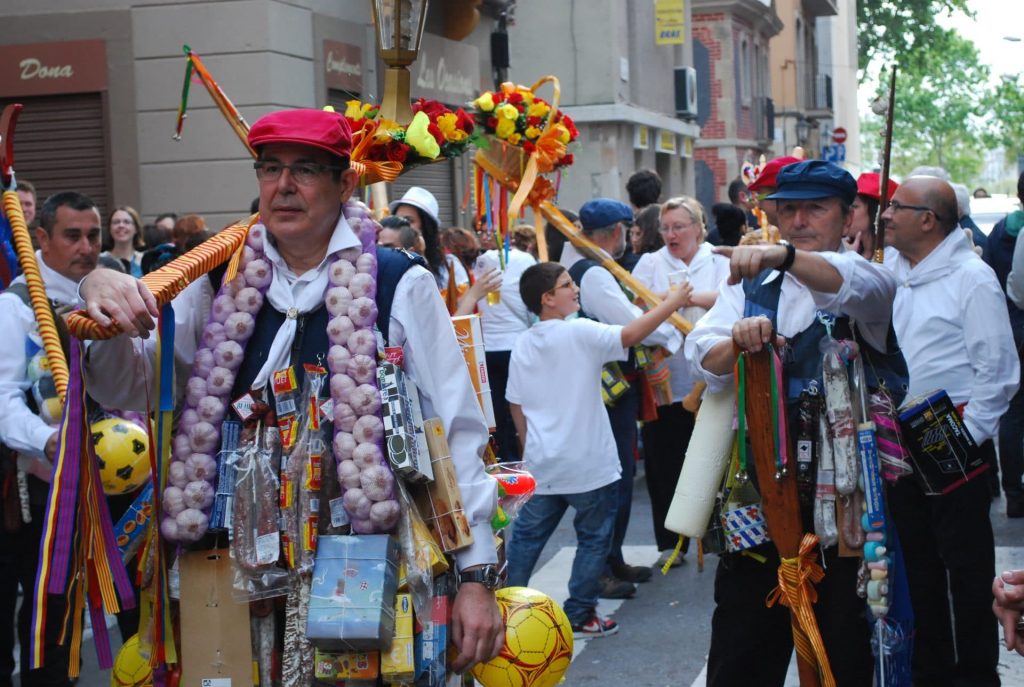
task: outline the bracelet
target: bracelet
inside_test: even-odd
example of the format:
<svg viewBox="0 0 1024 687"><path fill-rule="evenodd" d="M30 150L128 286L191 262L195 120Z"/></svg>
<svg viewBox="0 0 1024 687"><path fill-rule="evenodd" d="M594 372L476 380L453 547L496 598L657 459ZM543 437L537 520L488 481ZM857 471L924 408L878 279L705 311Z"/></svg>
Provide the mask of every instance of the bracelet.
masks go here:
<svg viewBox="0 0 1024 687"><path fill-rule="evenodd" d="M779 272L784 273L790 269L794 262L796 254L796 250L793 245L783 240L779 242L780 245L784 245L786 249L786 257L777 269Z"/></svg>

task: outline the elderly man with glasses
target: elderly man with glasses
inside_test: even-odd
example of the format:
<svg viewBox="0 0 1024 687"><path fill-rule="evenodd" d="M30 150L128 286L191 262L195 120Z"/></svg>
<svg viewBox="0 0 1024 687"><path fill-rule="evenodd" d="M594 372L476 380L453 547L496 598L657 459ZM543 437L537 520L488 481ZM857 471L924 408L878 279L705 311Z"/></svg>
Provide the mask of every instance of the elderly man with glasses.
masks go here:
<svg viewBox="0 0 1024 687"><path fill-rule="evenodd" d="M989 465L994 464L998 424L1018 386L1019 367L1003 293L994 272L972 250L963 232L957 230L958 207L954 190L946 181L933 177L911 177L900 186L882 217L886 224L886 242L899 252L886 259L898 281L892 319L909 367L909 395L918 396L943 388L955 405L962 408L963 421L977 445L973 450ZM926 496L914 480L903 479L892 488L890 505L904 549L916 627L913 668L915 684L943 685L948 684L999 685L998 662L997 624L990 611L995 561L993 533L989 518L990 492L983 474L940 496Z"/></svg>
<svg viewBox="0 0 1024 687"><path fill-rule="evenodd" d="M858 190L852 175L831 163L813 160L786 165L778 172L775 192L768 197L777 205L781 244L714 248L715 252L730 257L730 276L714 305L686 338L685 352L713 393L734 384L733 372L738 350L758 351L770 343L780 348L790 427L795 429L801 407L814 408L824 387L822 346L829 338L857 340L867 363L869 387L884 384L897 392L906 384L906 369L892 335L891 306L897 283L888 270L842 248L842 235L854 220L850 206ZM715 600L707 684L713 686L750 685L783 686L793 649L789 610L779 605L766 607L765 600L778 583L779 558L773 543L762 543L747 550L722 553L715 576ZM835 532L818 555L828 573L816 587L818 598L813 608L834 676L838 685L871 685L872 660L864 601L856 594L859 559L839 556ZM803 532L816 532L813 512L819 478L826 485L826 470L817 471L821 447L798 456L796 469ZM772 475L752 475L752 484L766 484Z"/></svg>

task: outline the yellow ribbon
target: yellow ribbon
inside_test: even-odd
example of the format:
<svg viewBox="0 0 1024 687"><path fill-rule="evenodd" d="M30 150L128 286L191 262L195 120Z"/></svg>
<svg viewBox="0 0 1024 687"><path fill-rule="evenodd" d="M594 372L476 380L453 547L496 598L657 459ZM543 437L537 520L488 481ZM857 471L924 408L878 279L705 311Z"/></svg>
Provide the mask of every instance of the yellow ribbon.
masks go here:
<svg viewBox="0 0 1024 687"><path fill-rule="evenodd" d="M817 593L813 585L823 579L825 570L817 563L815 549L819 539L813 534L805 533L801 541L797 557L791 558L782 558L778 571L779 586L770 593L766 601L768 608L778 603L790 609L794 644L798 654L806 663L817 667L822 687L835 687L835 681L812 607L817 600Z"/></svg>

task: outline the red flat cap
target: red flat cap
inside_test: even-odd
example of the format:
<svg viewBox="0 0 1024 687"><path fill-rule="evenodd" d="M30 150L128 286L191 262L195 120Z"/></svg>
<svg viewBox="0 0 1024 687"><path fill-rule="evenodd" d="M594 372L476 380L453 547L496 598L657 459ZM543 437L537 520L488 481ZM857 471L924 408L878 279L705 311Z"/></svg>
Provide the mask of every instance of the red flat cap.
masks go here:
<svg viewBox="0 0 1024 687"><path fill-rule="evenodd" d="M786 156L774 159L766 163L764 168L755 181L748 186L749 191L754 192L769 188L773 189L777 186L776 181L777 175L782 168L788 165L801 162L801 159L791 156Z"/></svg>
<svg viewBox="0 0 1024 687"><path fill-rule="evenodd" d="M312 146L326 151L336 156L345 158L351 155L351 129L345 117L336 112L313 109L294 109L275 112L264 116L255 122L250 129L247 140L253 148L272 143L291 143Z"/></svg>
<svg viewBox="0 0 1024 687"><path fill-rule="evenodd" d="M880 174L875 172L868 172L860 175L857 180L857 194L867 196L879 201L881 193L880 188ZM887 195L890 201L899 185L895 180L890 178Z"/></svg>

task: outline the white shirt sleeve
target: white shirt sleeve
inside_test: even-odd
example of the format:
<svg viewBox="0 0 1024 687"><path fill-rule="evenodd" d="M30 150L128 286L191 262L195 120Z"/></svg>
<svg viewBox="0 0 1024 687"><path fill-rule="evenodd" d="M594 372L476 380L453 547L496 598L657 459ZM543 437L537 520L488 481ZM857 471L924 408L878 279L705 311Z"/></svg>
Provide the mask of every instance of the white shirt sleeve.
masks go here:
<svg viewBox="0 0 1024 687"><path fill-rule="evenodd" d="M455 552L459 568L497 561L490 521L498 504L496 482L485 474L481 457L488 438L488 431L446 308L437 291L433 276L423 268L413 267L404 274L397 286L393 305L390 337L392 345L404 346L405 370L419 390L424 417L440 417L445 427L464 507L474 538L473 545Z"/></svg>
<svg viewBox="0 0 1024 687"><path fill-rule="evenodd" d="M732 373L716 375L706 370L702 364L705 357L719 342L732 340L732 328L735 322L743 317L745 298L742 284L730 285L723 283L719 290L719 295L713 307L696 323L694 328L685 340L685 357L691 361L694 368L707 384L709 393L715 393L733 385Z"/></svg>
<svg viewBox="0 0 1024 687"><path fill-rule="evenodd" d="M578 350L590 353L603 364L610 362L628 360L629 350L622 346L622 325L609 325L582 318L572 322Z"/></svg>
<svg viewBox="0 0 1024 687"><path fill-rule="evenodd" d="M45 458L45 443L57 429L48 425L27 406L25 393L31 387L27 375L27 362L25 340L34 320L33 311L12 293L0 297L0 331L4 332L8 342L3 355L0 355L0 440L10 448L20 453L37 458Z"/></svg>
<svg viewBox="0 0 1024 687"><path fill-rule="evenodd" d="M971 288L962 290L960 309L964 341L974 374L970 397L964 413L964 421L977 443L996 438L1000 419L1007 409L1011 398L1018 390L1020 373L1019 358L1015 348L1004 297L994 276L989 274L989 279L977 279Z"/></svg>
<svg viewBox="0 0 1024 687"><path fill-rule="evenodd" d="M851 251L841 253L825 252L817 253L839 271L843 282L838 292L834 294L811 291L816 306L829 312L845 314L856 322L859 330L873 347L880 351L886 350L888 332L892 317L892 308L897 286L897 280L891 271L879 264L874 263Z"/></svg>
<svg viewBox="0 0 1024 687"><path fill-rule="evenodd" d="M156 335L144 340L121 335L112 339L92 342L89 348L86 367L86 380L91 395L104 406L126 410L146 411L155 383ZM213 289L208 278L204 277L189 285L172 302L175 315L175 335L174 350L175 362L176 398L181 399L190 374L193 361L206 321L209 316Z"/></svg>
<svg viewBox="0 0 1024 687"><path fill-rule="evenodd" d="M629 302L618 283L609 271L598 265L586 271L581 280L580 288L581 307L591 316L602 323L624 326L643 314L642 310ZM682 334L672 325L666 322L660 325L653 333L643 340L644 344L651 346L662 346L672 353L678 351L682 345Z"/></svg>
<svg viewBox="0 0 1024 687"><path fill-rule="evenodd" d="M1006 294L1018 307L1024 309L1024 241L1016 241L1012 259L1012 267L1006 282Z"/></svg>
<svg viewBox="0 0 1024 687"><path fill-rule="evenodd" d="M516 362L515 350L513 349L510 357L508 377L506 384L506 392L505 397L507 402L519 405L521 405L520 377L521 373L521 367Z"/></svg>

